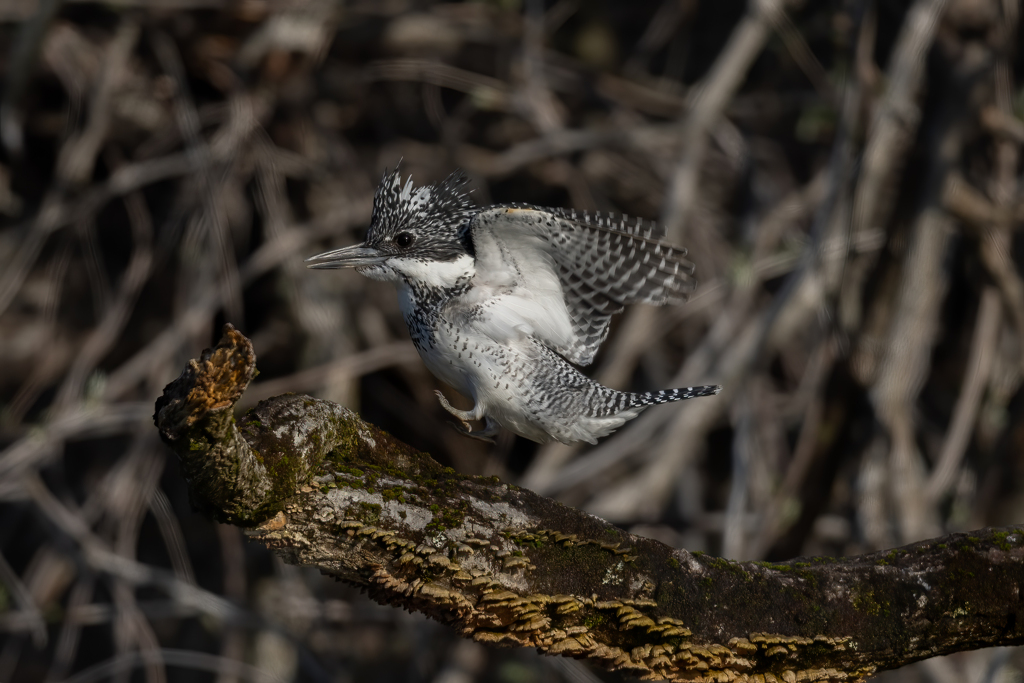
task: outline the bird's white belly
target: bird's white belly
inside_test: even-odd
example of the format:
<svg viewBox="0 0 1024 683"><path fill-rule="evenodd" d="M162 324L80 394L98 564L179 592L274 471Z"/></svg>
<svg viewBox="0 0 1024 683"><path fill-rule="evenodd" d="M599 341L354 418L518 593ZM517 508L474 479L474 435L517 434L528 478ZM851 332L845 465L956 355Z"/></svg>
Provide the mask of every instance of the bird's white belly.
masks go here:
<svg viewBox="0 0 1024 683"><path fill-rule="evenodd" d="M421 356L428 368L438 377L465 395L477 401L483 400L488 406L492 405L496 394L503 399L510 400L515 398L516 390L525 374L524 359L513 347L499 344L489 337L441 322L434 335L434 346L420 350Z"/></svg>
<svg viewBox="0 0 1024 683"><path fill-rule="evenodd" d="M442 325L435 336L435 347L420 352L424 362L435 375L474 401L474 407L510 431L535 441L546 442L556 439L566 441L582 440L594 441L594 430L607 433L603 419L600 426L592 425L593 420L579 415L578 407L565 414L547 414L543 407L543 378L538 375L546 371L544 364L539 361L537 344L529 339L507 341L500 343L486 335L458 330ZM624 421L613 418L608 430L619 426Z"/></svg>
<svg viewBox="0 0 1024 683"><path fill-rule="evenodd" d="M641 408L630 409L599 417L591 414L590 401L585 394L599 388L541 343L506 322L512 319L501 305L503 300L499 297L488 305L476 306L452 299L429 325L416 324L416 312L408 299L404 300L400 288L400 301L421 358L431 373L473 401L475 415L491 418L510 431L538 442L557 440L567 443L583 440L593 443L636 415Z"/></svg>
<svg viewBox="0 0 1024 683"><path fill-rule="evenodd" d="M429 347L418 347L419 354L425 365L432 374L467 397L475 398L473 375L467 352L461 358L457 352L453 355L451 350L456 343L454 338L448 340L447 335L436 334L434 338L434 345Z"/></svg>

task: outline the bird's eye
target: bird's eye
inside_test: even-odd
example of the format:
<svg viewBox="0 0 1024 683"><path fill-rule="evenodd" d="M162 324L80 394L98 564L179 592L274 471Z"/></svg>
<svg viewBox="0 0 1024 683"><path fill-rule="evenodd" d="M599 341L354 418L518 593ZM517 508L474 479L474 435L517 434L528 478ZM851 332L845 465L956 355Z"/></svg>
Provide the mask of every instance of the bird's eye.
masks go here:
<svg viewBox="0 0 1024 683"><path fill-rule="evenodd" d="M410 233L406 232L402 232L397 235L394 239L394 243L401 248L407 248L412 245L414 240L414 236Z"/></svg>

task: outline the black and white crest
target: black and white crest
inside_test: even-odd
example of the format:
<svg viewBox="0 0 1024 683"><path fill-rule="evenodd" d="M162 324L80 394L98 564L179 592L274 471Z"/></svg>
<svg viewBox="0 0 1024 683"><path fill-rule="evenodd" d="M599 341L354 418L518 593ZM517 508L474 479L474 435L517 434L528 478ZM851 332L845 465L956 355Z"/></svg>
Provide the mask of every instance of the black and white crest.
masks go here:
<svg viewBox="0 0 1024 683"><path fill-rule="evenodd" d="M367 234L366 244L385 253L395 250L397 237L405 232L415 240L415 252L419 257L442 261L451 261L471 250L467 230L468 222L479 210L463 189L469 179L459 170L438 183L414 188L411 176L403 183L399 168L389 173L386 172L376 190L370 228Z"/></svg>

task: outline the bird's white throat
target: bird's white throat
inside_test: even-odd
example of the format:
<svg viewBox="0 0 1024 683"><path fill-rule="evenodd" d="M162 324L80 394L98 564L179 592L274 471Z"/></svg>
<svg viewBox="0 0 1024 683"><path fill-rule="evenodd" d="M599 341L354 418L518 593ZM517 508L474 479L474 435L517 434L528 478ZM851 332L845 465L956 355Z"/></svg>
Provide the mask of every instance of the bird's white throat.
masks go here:
<svg viewBox="0 0 1024 683"><path fill-rule="evenodd" d="M438 289L444 289L453 287L472 278L475 273L475 260L469 254L463 254L451 261L427 261L415 258L394 257L388 260L388 265L407 279L412 284Z"/></svg>

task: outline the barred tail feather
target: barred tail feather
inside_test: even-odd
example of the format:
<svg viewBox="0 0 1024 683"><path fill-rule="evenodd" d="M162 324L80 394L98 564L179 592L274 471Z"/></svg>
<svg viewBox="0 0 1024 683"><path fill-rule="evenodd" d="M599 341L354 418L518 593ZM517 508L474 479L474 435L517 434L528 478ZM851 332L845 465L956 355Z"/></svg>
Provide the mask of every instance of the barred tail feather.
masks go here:
<svg viewBox="0 0 1024 683"><path fill-rule="evenodd" d="M630 407L644 407L705 396L716 395L723 389L720 385L706 385L702 386L679 388L654 392L630 394Z"/></svg>

